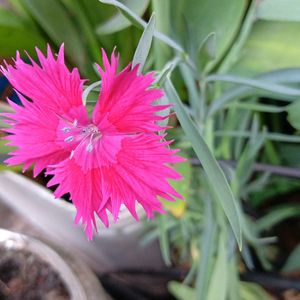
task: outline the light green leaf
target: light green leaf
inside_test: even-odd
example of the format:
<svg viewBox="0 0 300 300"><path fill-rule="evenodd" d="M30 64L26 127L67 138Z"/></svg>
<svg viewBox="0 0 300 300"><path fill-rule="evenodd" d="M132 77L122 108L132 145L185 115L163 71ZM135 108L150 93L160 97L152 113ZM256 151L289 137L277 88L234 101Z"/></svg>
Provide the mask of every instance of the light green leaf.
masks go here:
<svg viewBox="0 0 300 300"><path fill-rule="evenodd" d="M288 272L299 271L300 267L300 244L298 244L294 249L292 252L289 256L285 264L282 269L283 272Z"/></svg>
<svg viewBox="0 0 300 300"><path fill-rule="evenodd" d="M141 73L145 64L146 61L149 53L152 41L155 28L155 14L153 13L141 37L138 45L134 54L134 55L132 63L132 67L134 67L138 64L139 64L138 73Z"/></svg>
<svg viewBox="0 0 300 300"><path fill-rule="evenodd" d="M233 300L241 300L240 293L240 280L239 275L238 264L234 258L232 258L231 260L230 258L228 265L228 290L229 288L228 295L228 299Z"/></svg>
<svg viewBox="0 0 300 300"><path fill-rule="evenodd" d="M101 2L105 4L113 5L114 6L118 9L119 9L121 13L125 16L130 23L135 26L142 29L145 28L146 24L146 22L142 19L124 4L119 1L115 0L98 0Z"/></svg>
<svg viewBox="0 0 300 300"><path fill-rule="evenodd" d="M170 245L171 244L169 244L167 220L166 218L160 218L158 219L159 231L159 241L161 253L163 258L166 265L168 266L172 265L171 264Z"/></svg>
<svg viewBox="0 0 300 300"><path fill-rule="evenodd" d="M165 90L169 100L173 102L175 111L183 129L191 143L195 152L203 167L208 178L208 180L215 193L216 197L224 211L228 219L234 233L240 250L242 246L242 243L240 213L238 206L223 172L210 150L186 111L171 81L168 79L165 84Z"/></svg>
<svg viewBox="0 0 300 300"><path fill-rule="evenodd" d="M245 282L240 282L240 288L241 296L241 300L270 300L272 299L270 295L259 285L255 283Z"/></svg>
<svg viewBox="0 0 300 300"><path fill-rule="evenodd" d="M196 290L186 285L180 283L178 282L172 281L168 284L168 288L172 295L173 294L176 298L178 300L196 300Z"/></svg>
<svg viewBox="0 0 300 300"><path fill-rule="evenodd" d="M113 16L108 20L101 24L97 26L96 31L99 34L111 34L117 32L126 28L130 26L131 22L121 13L119 12ZM122 2L131 10L135 13L140 16L143 15L146 10L148 6L150 1L148 0L126 0Z"/></svg>
<svg viewBox="0 0 300 300"><path fill-rule="evenodd" d="M83 104L86 105L89 94L96 88L101 86L101 81L99 81L92 83L92 84L85 88L85 89L82 96Z"/></svg>
<svg viewBox="0 0 300 300"><path fill-rule="evenodd" d="M293 88L286 86L274 83L269 82L265 82L261 80L246 78L230 75L211 75L206 78L207 83L208 82L213 81L219 81L226 82L243 85L249 86L258 89L260 89L281 95L286 95L294 97L299 97L300 95L300 89Z"/></svg>
<svg viewBox="0 0 300 300"><path fill-rule="evenodd" d="M300 136L284 134L271 132L272 133L264 133L265 138L273 141L291 143L300 143ZM218 136L222 136L241 137L245 137L250 138L252 135L253 134L249 131L233 131L235 130L228 131L230 130L226 131L218 130L220 131L215 131L215 135Z"/></svg>
<svg viewBox="0 0 300 300"><path fill-rule="evenodd" d="M204 216L203 233L200 240L200 258L196 283L196 291L197 299L206 299L206 297L210 276L211 278L211 268L209 268L211 260L215 252L216 245L215 244L215 238L217 230L217 225L213 218L211 198L208 197L204 199L203 203L204 207Z"/></svg>
<svg viewBox="0 0 300 300"><path fill-rule="evenodd" d="M273 21L290 21L299 22L300 20L300 4L299 0L264 0L259 2L257 9L256 15L258 19Z"/></svg>
<svg viewBox="0 0 300 300"><path fill-rule="evenodd" d="M249 37L240 52L240 57L230 71L231 73L240 74L247 76L252 76L259 73L279 69L296 67L300 67L300 40L298 36L300 29L300 22L283 22L257 21L254 25ZM265 1L261 1L262 4Z"/></svg>
<svg viewBox="0 0 300 300"><path fill-rule="evenodd" d="M152 9L156 15L156 29L161 32L166 34L170 34L170 23L171 5L170 0L163 0L165 1L157 0L152 0L151 3ZM154 42L154 51L155 65L155 69L160 70L166 63L166 62L172 58L172 52L170 48L165 44L160 41L156 40Z"/></svg>
<svg viewBox="0 0 300 300"><path fill-rule="evenodd" d="M287 118L289 122L295 129L300 130L300 101L298 102L299 101L295 102L290 105L289 105L287 110L288 114Z"/></svg>
<svg viewBox="0 0 300 300"><path fill-rule="evenodd" d="M200 45L197 55L198 59L198 62L200 70L203 68L208 61L215 59L216 55L216 34L215 32L211 32L205 38Z"/></svg>
<svg viewBox="0 0 300 300"><path fill-rule="evenodd" d="M271 228L275 225L289 218L299 216L300 214L300 205L294 204L290 204L292 205L285 205L281 207L277 207L273 208L270 212L256 221L255 226L259 231L265 230L269 230Z"/></svg>
<svg viewBox="0 0 300 300"><path fill-rule="evenodd" d="M263 145L265 140L265 131L261 134L258 132L259 128L258 117L257 119L255 115L252 121L252 125L251 136L244 150L240 156L237 164L235 178L233 183L238 187L237 193L239 194L243 190L251 176L254 163L259 151Z"/></svg>
<svg viewBox="0 0 300 300"><path fill-rule="evenodd" d="M147 25L147 23L136 14L132 11L126 6L118 1L114 0L98 0L101 2L106 4L113 5L121 10L124 15L135 25L138 27L145 29ZM170 38L167 36L157 31L154 31L154 36L172 48L182 53L184 53L184 51L182 47Z"/></svg>
<svg viewBox="0 0 300 300"><path fill-rule="evenodd" d="M171 24L170 28L176 35L180 40L182 44L187 44L187 48L192 48L189 52L193 58L196 56L200 45L210 33L215 32L216 37L215 58L210 64L209 69L214 67L229 48L235 36L239 29L246 7L246 2L238 0L179 0L173 1L171 0L171 13L170 20Z"/></svg>
<svg viewBox="0 0 300 300"><path fill-rule="evenodd" d="M241 102L236 102L231 104L227 107L231 108L235 108L245 110L251 110L259 112L276 113L281 113L286 111L288 107L284 106L280 106L264 104L257 103Z"/></svg>
<svg viewBox="0 0 300 300"><path fill-rule="evenodd" d="M221 232L220 235L216 261L215 264L211 279L208 290L207 300L225 300L227 295L227 291L228 285L227 287L228 269L227 271L228 266L227 261L228 261L227 254L226 240L223 232Z"/></svg>
<svg viewBox="0 0 300 300"><path fill-rule="evenodd" d="M250 86L250 82L247 86L239 86L231 88L222 93L219 97L214 100L209 107L208 116L210 116L223 107L236 99L240 99L247 98L254 95L259 96L267 96L272 99L289 100L291 101L296 100L300 97L296 96L285 95L284 97L280 94L270 92L270 85L267 90L265 89L258 89L256 84L252 82ZM259 81L265 83L269 83L273 84L280 83L295 83L300 82L300 68L292 68L290 69L286 69L264 73L251 80ZM257 87L252 87L254 84Z"/></svg>
<svg viewBox="0 0 300 300"><path fill-rule="evenodd" d="M176 57L175 58L167 63L166 64L162 70L158 75L155 81L155 85L159 87L161 87L165 82L169 75L170 77L172 73L179 63L180 62L180 58Z"/></svg>

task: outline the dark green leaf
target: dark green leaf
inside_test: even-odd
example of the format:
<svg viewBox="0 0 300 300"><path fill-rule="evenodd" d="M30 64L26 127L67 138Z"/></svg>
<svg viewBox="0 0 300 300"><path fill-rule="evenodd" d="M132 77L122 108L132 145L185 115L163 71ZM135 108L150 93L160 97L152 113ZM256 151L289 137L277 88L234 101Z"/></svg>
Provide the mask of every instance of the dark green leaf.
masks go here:
<svg viewBox="0 0 300 300"><path fill-rule="evenodd" d="M29 11L43 29L51 38L56 45L59 46L63 43L65 43L65 49L66 53L72 62L80 66L84 69L86 69L87 58L84 46L82 42L82 39L73 23L72 22L68 13L62 5L60 1L56 0L49 0L45 1L35 0L23 0L22 4L23 3L28 11Z"/></svg>
<svg viewBox="0 0 300 300"><path fill-rule="evenodd" d="M300 267L300 244L298 244L294 249L288 258L285 264L282 269L283 272L288 272L299 271Z"/></svg>

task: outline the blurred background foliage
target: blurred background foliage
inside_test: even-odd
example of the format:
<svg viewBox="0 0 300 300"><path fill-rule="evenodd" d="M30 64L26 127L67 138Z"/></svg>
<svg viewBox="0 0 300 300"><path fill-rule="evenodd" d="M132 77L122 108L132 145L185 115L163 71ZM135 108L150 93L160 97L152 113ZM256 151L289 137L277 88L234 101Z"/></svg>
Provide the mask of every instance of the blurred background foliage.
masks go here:
<svg viewBox="0 0 300 300"><path fill-rule="evenodd" d="M189 161L177 167L186 179L172 184L185 196L187 201L165 204L170 213L166 216L160 216L150 225L151 231L144 237L143 243L159 238L163 257L168 265L174 265L186 271L187 275L183 283L171 282L168 289L179 299L237 300L272 299L262 286L274 293L276 286L264 284L270 271L278 273L278 280L300 268L300 237L298 233L292 234L286 246L285 232L279 230L281 224L288 224L290 230L300 229L299 179L300 175L300 101L300 2L296 0L126 0L119 1L106 0L2 0L0 8L0 57L9 61L18 49L24 55L23 49L35 58L35 46L45 50L47 42L56 49L64 42L68 64L79 68L82 75L92 83L100 79L93 66L95 62L101 63L100 47L109 52L116 46L121 55L121 62L123 66L131 61L137 48L143 50L153 37L153 46L149 54L145 52L145 70L157 70L158 85L165 87L167 101L174 102L181 128L175 116L169 119L174 128L170 133ZM228 219L236 236L240 226L243 236L243 249L240 255L236 248L234 235L228 224ZM5 79L1 78L2 99L13 92L7 87ZM154 11L156 32L147 22ZM230 186L230 194L225 183L218 181L224 174ZM5 155L9 151L1 141L0 155ZM140 40L144 28L149 28L144 39ZM0 108L3 112L9 109L3 101ZM209 161L205 169L204 155ZM224 199L219 195L224 191ZM286 290L294 286L287 285Z"/></svg>

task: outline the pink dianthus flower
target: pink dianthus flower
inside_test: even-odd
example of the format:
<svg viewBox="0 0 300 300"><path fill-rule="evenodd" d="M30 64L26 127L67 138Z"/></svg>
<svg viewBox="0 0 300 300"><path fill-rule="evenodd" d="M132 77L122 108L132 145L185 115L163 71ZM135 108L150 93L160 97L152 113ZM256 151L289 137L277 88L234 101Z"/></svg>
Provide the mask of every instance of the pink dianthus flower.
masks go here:
<svg viewBox="0 0 300 300"><path fill-rule="evenodd" d="M46 57L37 49L40 66L29 57L31 64L26 63L17 55L14 66L7 65L1 69L17 92L22 105L7 100L15 112L3 114L11 127L7 131L8 145L16 146L17 150L10 152L11 157L5 162L9 165L24 164L24 171L32 164L35 177L44 169L53 176L47 186L59 185L54 193L57 198L69 192L77 211L75 223L81 222L85 225L87 237L91 240L96 225L95 214L99 217L105 226L109 227L108 212L112 214L115 222L118 219L121 204L125 205L134 218L138 220L136 209L136 202L140 203L149 218L153 218L153 212L164 213L163 207L158 197L174 202L174 197L182 198L166 180L171 179L177 180L182 177L167 164L183 161L181 157L174 155L179 150L172 150L167 146L172 142L164 140L164 135L157 134L162 128L156 123L164 118L156 114L169 106L157 106L152 103L163 96L162 90L150 87L154 80L153 73L142 75L137 74L138 65L132 69L130 64L118 74L118 57L113 52L109 61L105 52L102 51L104 69L98 66L102 82L100 95L91 117L89 117L82 100L83 82L76 67L70 72L64 62L64 49L62 45L56 59L48 45Z"/></svg>

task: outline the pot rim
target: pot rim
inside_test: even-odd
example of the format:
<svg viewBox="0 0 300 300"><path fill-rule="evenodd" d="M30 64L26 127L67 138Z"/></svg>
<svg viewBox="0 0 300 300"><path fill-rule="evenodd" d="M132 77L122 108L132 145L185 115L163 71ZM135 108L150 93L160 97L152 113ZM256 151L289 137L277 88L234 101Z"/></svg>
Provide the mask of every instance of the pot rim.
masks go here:
<svg viewBox="0 0 300 300"><path fill-rule="evenodd" d="M52 269L56 271L65 285L69 293L71 299L85 300L96 299L100 299L95 297L103 294L103 299L106 297L103 290L100 285L100 283L96 281L94 275L89 268L80 261L76 261L73 257L64 253L63 256L68 256L68 262L55 250L46 244L35 238L22 234L0 228L0 245L7 249L22 250L29 251L51 266ZM87 280L93 283L93 289L92 293L96 295L89 295L90 291L82 284L80 279L76 273L79 269L79 266L81 271L82 268Z"/></svg>
<svg viewBox="0 0 300 300"><path fill-rule="evenodd" d="M29 189L38 195L42 196L44 200L59 208L61 208L73 215L73 219L75 218L76 210L75 206L71 203L69 203L63 199L56 199L51 191L45 187L31 179L28 178L18 173L7 170L1 172L4 176L25 189ZM101 230L101 234L108 235L115 234L115 232L124 231L129 232L134 231L141 226L132 216L125 206L122 206L120 212L117 222L113 222L113 218L109 212L108 216L111 226L107 229L97 217L96 219L97 227ZM137 213L141 221L146 216L145 212L142 207L139 203L136 208Z"/></svg>

